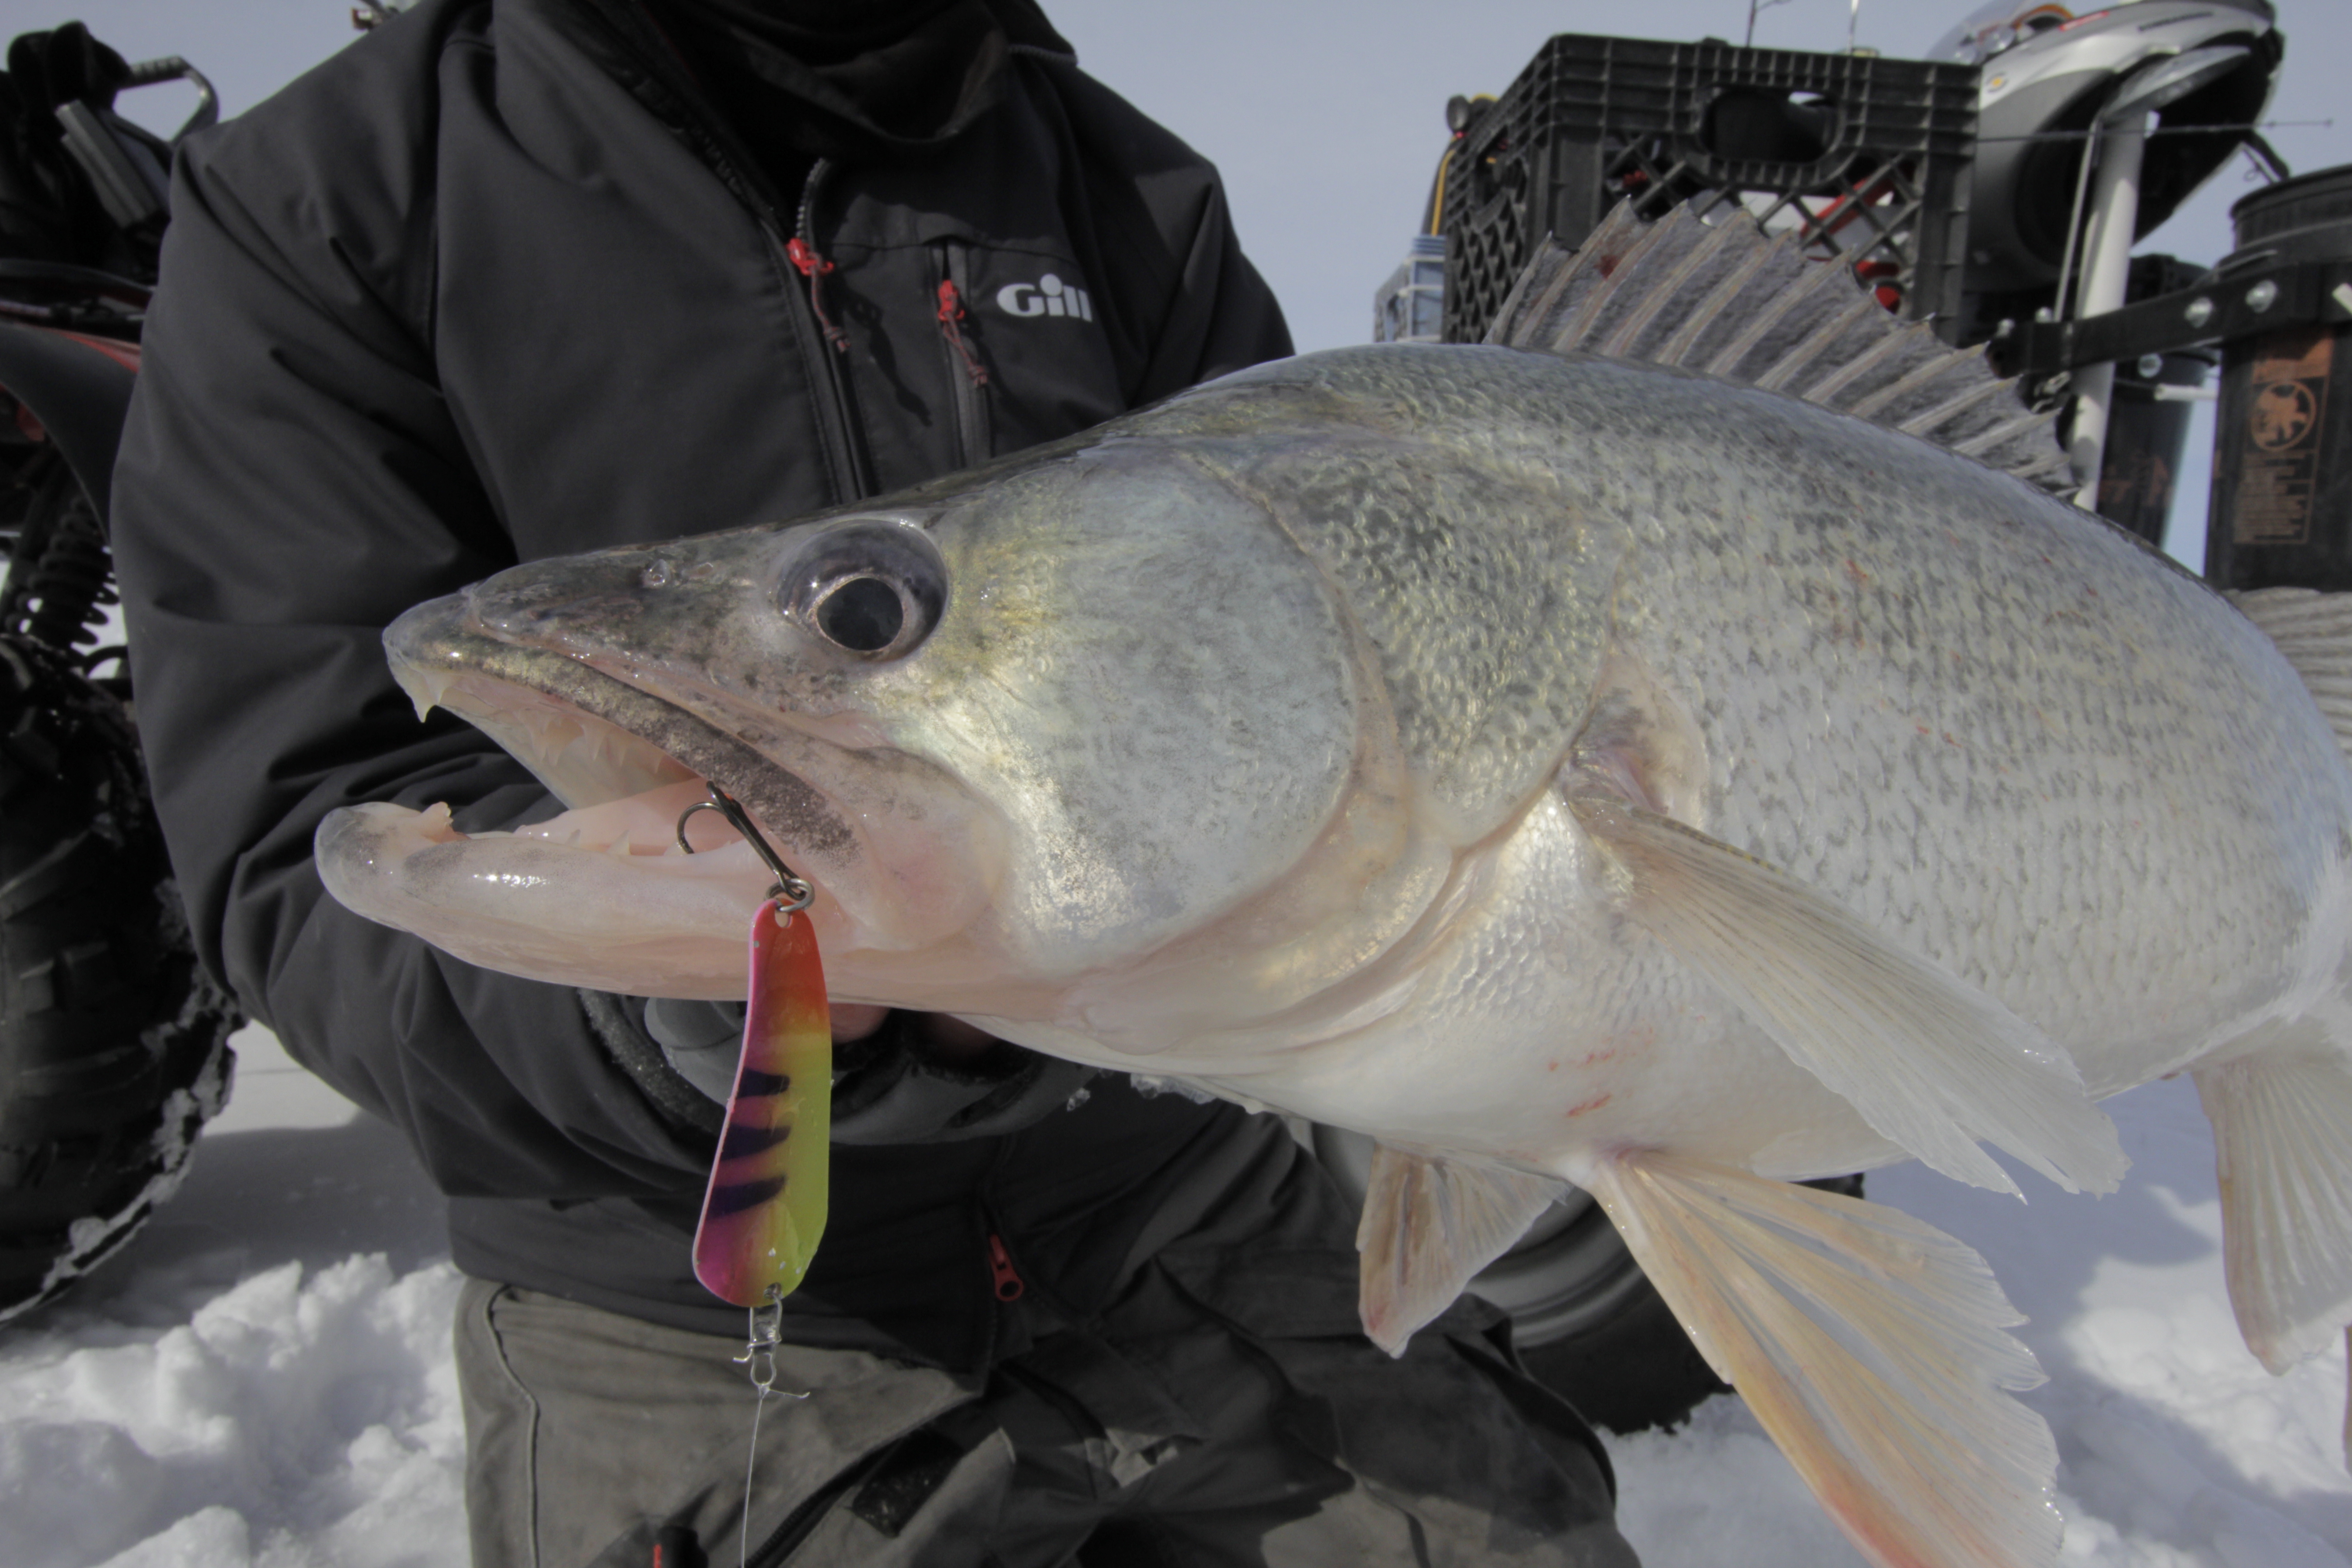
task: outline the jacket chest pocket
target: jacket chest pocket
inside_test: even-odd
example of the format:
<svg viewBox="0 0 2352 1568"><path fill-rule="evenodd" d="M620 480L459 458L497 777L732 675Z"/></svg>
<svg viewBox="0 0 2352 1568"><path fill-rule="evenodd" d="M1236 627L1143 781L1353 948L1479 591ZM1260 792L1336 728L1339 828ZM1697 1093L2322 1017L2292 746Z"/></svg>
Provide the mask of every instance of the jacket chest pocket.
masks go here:
<svg viewBox="0 0 2352 1568"><path fill-rule="evenodd" d="M951 399L959 465L965 466L1077 432L1127 411L1103 319L1101 298L1074 262L1040 252L994 248L949 237L929 244L931 305Z"/></svg>

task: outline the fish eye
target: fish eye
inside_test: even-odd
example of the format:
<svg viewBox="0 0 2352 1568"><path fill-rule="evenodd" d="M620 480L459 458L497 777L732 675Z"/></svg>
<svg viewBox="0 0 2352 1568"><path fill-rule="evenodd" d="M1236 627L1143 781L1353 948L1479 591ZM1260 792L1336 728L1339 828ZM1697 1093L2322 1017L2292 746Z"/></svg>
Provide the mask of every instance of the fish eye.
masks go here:
<svg viewBox="0 0 2352 1568"><path fill-rule="evenodd" d="M861 653L878 653L897 639L906 622L905 606L895 585L877 577L862 575L843 580L828 589L815 604L815 622L824 636L847 650Z"/></svg>
<svg viewBox="0 0 2352 1568"><path fill-rule="evenodd" d="M915 526L893 520L856 519L828 528L805 542L784 574L779 598L787 615L840 650L871 661L897 658L913 651L936 626L946 597L946 569L930 540Z"/></svg>

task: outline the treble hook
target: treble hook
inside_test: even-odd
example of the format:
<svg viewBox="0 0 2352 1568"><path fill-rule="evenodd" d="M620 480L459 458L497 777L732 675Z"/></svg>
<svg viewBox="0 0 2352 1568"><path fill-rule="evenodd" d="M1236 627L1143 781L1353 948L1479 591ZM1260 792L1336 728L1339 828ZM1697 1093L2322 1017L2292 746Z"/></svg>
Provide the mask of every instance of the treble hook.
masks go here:
<svg viewBox="0 0 2352 1568"><path fill-rule="evenodd" d="M809 909L814 900L813 885L795 874L753 825L745 809L714 782L705 780L709 798L692 804L680 814L674 829L680 848L689 855L696 852L686 838L686 823L697 811L716 810L750 845L778 879L766 896L777 903L780 917Z"/></svg>

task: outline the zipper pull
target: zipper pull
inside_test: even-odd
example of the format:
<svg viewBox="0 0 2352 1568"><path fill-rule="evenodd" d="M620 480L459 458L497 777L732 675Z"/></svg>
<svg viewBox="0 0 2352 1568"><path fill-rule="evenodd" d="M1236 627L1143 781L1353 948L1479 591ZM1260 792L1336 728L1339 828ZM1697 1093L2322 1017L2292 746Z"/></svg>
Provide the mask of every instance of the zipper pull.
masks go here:
<svg viewBox="0 0 2352 1568"><path fill-rule="evenodd" d="M825 258L803 239L794 236L786 243L787 260L808 279L811 305L827 342L837 352L847 353L847 334L829 318L823 305L821 279L835 269L835 264Z"/></svg>
<svg viewBox="0 0 2352 1568"><path fill-rule="evenodd" d="M961 329L960 322L967 317L958 288L952 280L944 280L939 285L937 318L946 339L961 360L971 384L978 387L987 384L989 379L987 371L969 344Z"/></svg>
<svg viewBox="0 0 2352 1568"><path fill-rule="evenodd" d="M1025 1292L1025 1283L1017 1270L1000 1236L992 1233L987 1237L990 1263L996 1299L1008 1303L1021 1299Z"/></svg>

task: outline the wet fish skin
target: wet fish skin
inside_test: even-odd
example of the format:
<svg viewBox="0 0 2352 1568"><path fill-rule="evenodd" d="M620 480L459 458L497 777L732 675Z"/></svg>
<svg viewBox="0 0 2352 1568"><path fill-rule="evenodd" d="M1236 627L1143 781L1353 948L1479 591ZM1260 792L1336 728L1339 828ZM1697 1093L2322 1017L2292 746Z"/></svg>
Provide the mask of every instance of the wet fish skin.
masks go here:
<svg viewBox="0 0 2352 1568"><path fill-rule="evenodd" d="M2325 1016L2305 1044L2340 1058L2352 776L2296 671L2244 615L2117 531L1961 458L1792 398L1652 367L1483 348L1340 350L1236 375L1045 452L816 520L520 568L403 621L390 639L413 690L475 676L479 708L513 679L644 733L648 700L679 756L740 752L721 778L820 888L817 923L837 996L954 1011L1022 1044L1370 1131L1385 1143L1367 1220L1367 1323L1396 1341L1514 1237L1559 1177L1598 1191L1717 1364L1760 1402L1786 1385L1774 1429L1864 1549L1884 1562L2041 1563L2054 1547L2046 1431L1997 1391L2022 1385L1997 1289L1871 1205L1780 1198L1777 1183L1920 1155L1966 1180L2008 1181L1973 1145L1986 1139L2079 1185L2112 1185L2121 1158L2086 1097L2226 1058L2285 1019ZM946 585L938 626L902 657L858 658L778 605L809 552L857 529L920 534ZM403 880L399 826L371 818L367 865L322 830L321 871L347 903L467 952L493 900L423 898ZM1792 1320L1749 1345L1718 1260L1746 1247L1770 1287L1830 1300L1848 1353L1896 1392L1884 1408L1814 1358ZM620 933L646 934L625 890L648 857L541 931L548 977L611 984ZM1880 1442L1918 1442L1957 1475L1948 1509L1867 1469ZM1903 1312L1874 1284L1925 1258L1940 1272ZM1911 1360L1932 1334L1962 1345L1948 1390ZM594 795L511 724L518 751L584 806ZM1887 1412L1915 1395L1939 1412L1925 1435Z"/></svg>
<svg viewBox="0 0 2352 1568"><path fill-rule="evenodd" d="M2225 602L2114 530L1969 462L1783 397L1659 370L1474 348L1343 350L1234 377L1053 453L856 512L926 531L957 595L915 655L882 665L839 657L775 609L773 583L825 520L519 568L394 630L400 657L500 668L532 651L577 690L587 670L653 696L839 805L763 822L839 903L917 873L950 881L964 845L924 840L913 859L874 850L842 825L950 815L1010 826L971 924L914 947L826 930L829 966L844 996L951 1009L1038 1047L1114 1066L1148 1054L1155 1070L1390 1138L1572 1177L1598 1148L1666 1147L1794 1178L1885 1162L1898 1152L1623 921L1610 868L1566 804L1581 789L1612 791L1773 864L1993 996L2065 1046L2098 1094L2179 1068L2328 967L2291 962L2318 911L2340 902L2352 784L2292 670ZM1480 1070L1427 1081L1425 1039L1487 1041ZM1541 865L1546 889L1498 902L1489 884ZM780 785L749 773L722 781L756 806ZM2217 911L2218 931L2179 920L2186 896ZM1545 1107L1604 1098L1569 1129Z"/></svg>

